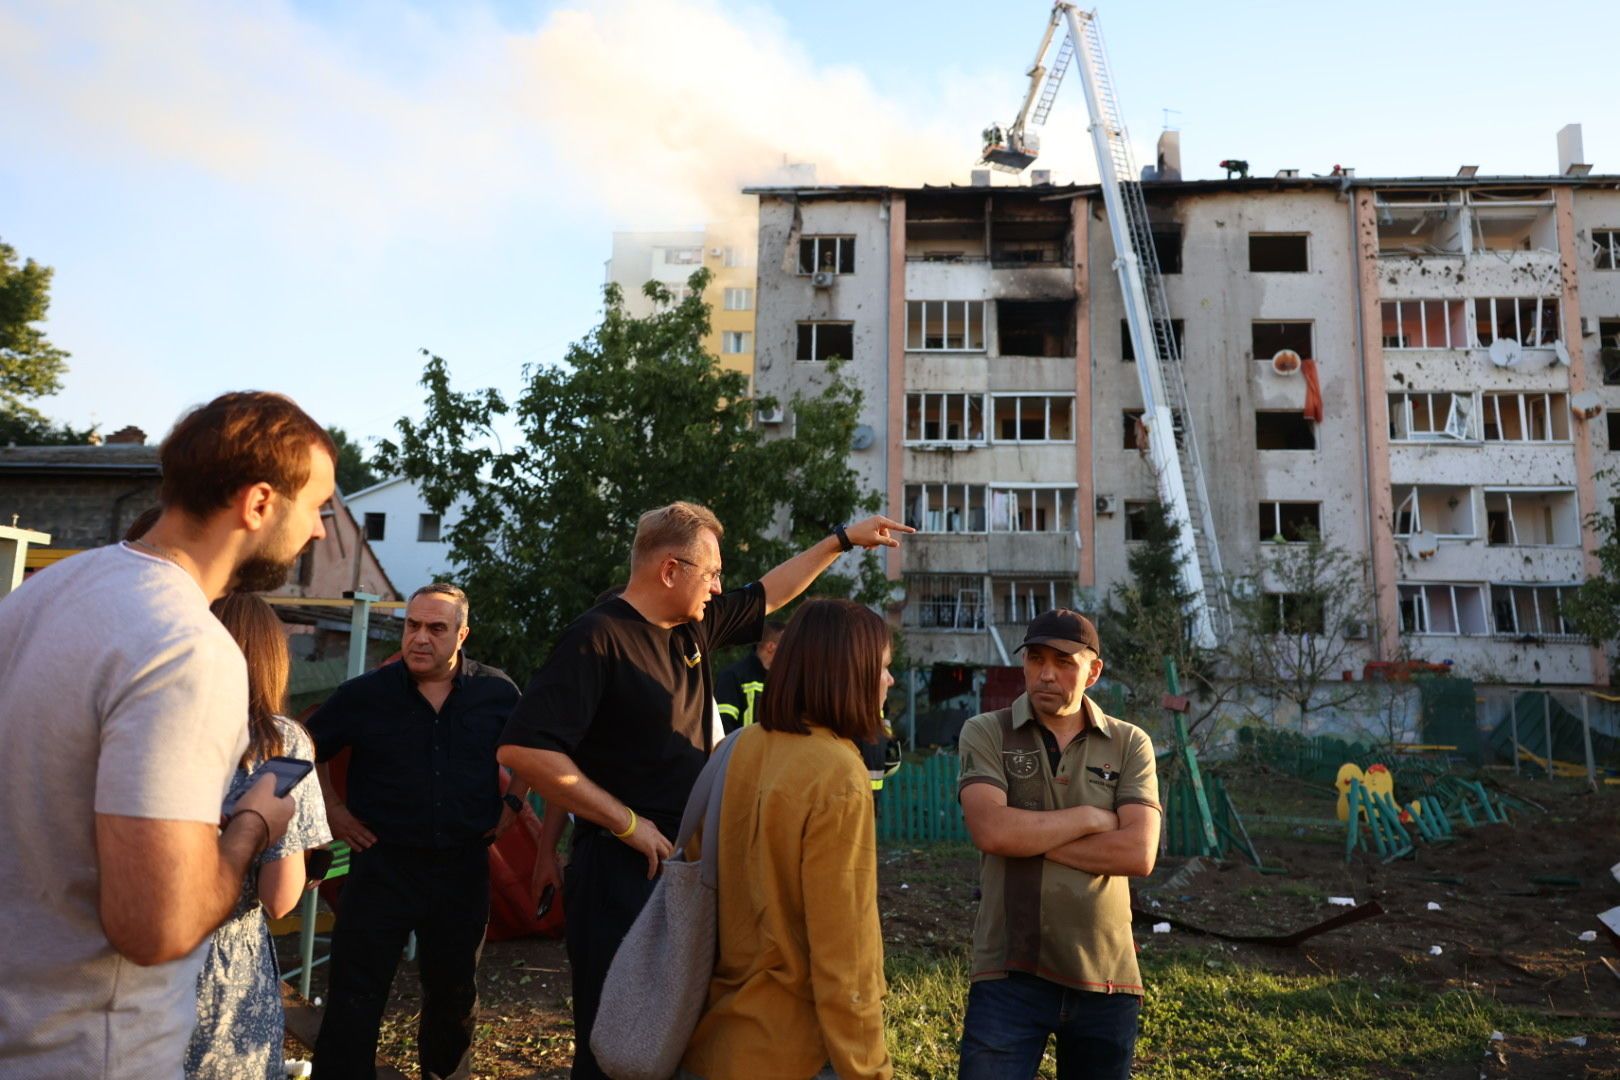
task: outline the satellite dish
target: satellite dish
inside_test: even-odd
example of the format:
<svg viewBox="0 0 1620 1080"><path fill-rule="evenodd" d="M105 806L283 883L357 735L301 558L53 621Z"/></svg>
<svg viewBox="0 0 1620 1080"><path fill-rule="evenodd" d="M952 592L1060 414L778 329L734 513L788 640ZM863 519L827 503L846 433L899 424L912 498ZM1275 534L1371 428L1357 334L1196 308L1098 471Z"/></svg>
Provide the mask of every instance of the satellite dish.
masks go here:
<svg viewBox="0 0 1620 1080"><path fill-rule="evenodd" d="M853 450L859 451L868 449L875 443L875 432L871 426L862 424L855 427L852 436L851 446Z"/></svg>
<svg viewBox="0 0 1620 1080"><path fill-rule="evenodd" d="M1489 347L1488 351L1491 362L1498 367L1517 367L1523 356L1523 350L1519 342L1511 338L1504 338L1500 337L1495 339Z"/></svg>
<svg viewBox="0 0 1620 1080"><path fill-rule="evenodd" d="M1438 548L1438 538L1434 533L1424 530L1412 535L1407 542L1408 550L1413 557L1421 559L1426 559L1436 555Z"/></svg>
<svg viewBox="0 0 1620 1080"><path fill-rule="evenodd" d="M1302 359L1296 351L1289 349L1283 349L1275 354L1271 362L1273 372L1278 375L1289 376L1296 374L1300 371L1302 364Z"/></svg>
<svg viewBox="0 0 1620 1080"><path fill-rule="evenodd" d="M1572 396L1570 400L1571 413L1579 420L1590 420L1601 414L1604 409L1598 394L1591 390L1586 390Z"/></svg>
<svg viewBox="0 0 1620 1080"><path fill-rule="evenodd" d="M1571 357L1565 343L1560 339L1555 341L1553 346L1554 352L1557 362L1562 364L1567 367L1571 365Z"/></svg>

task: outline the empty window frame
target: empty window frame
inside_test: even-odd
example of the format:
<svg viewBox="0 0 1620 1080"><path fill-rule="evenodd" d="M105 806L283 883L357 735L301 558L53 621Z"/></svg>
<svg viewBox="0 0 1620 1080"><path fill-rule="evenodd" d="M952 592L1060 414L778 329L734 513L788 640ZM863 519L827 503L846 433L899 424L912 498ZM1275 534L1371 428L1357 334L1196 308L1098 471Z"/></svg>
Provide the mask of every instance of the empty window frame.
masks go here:
<svg viewBox="0 0 1620 1080"><path fill-rule="evenodd" d="M1261 501L1259 505L1259 530L1258 537L1261 542L1280 540L1291 543L1303 543L1320 533L1320 503L1301 502Z"/></svg>
<svg viewBox="0 0 1620 1080"><path fill-rule="evenodd" d="M1320 635L1325 633L1326 623L1324 604L1322 597L1307 594L1268 592L1263 597L1266 602L1260 609L1260 630L1264 633L1298 636L1309 634Z"/></svg>
<svg viewBox="0 0 1620 1080"><path fill-rule="evenodd" d="M1006 356L1047 357L1074 357L1075 301L1022 301L996 300L997 331L999 355Z"/></svg>
<svg viewBox="0 0 1620 1080"><path fill-rule="evenodd" d="M855 236L829 236L819 235L802 237L799 246L799 259L798 274L803 275L824 272L839 274L850 274L855 272Z"/></svg>
<svg viewBox="0 0 1620 1080"><path fill-rule="evenodd" d="M1256 446L1257 450L1316 450L1315 425L1308 421L1299 410L1257 410L1255 416Z"/></svg>
<svg viewBox="0 0 1620 1080"><path fill-rule="evenodd" d="M983 394L974 393L914 392L907 394L905 441L914 444L950 443L965 444L982 444L987 442L984 420L985 406Z"/></svg>
<svg viewBox="0 0 1620 1080"><path fill-rule="evenodd" d="M1382 345L1387 350L1420 349L1466 349L1470 344L1467 323L1467 301L1442 299L1385 301L1381 303Z"/></svg>
<svg viewBox="0 0 1620 1080"><path fill-rule="evenodd" d="M1581 639L1561 613L1563 595L1579 586L1572 585L1522 584L1494 584L1489 585L1493 633L1506 636L1566 637L1572 640Z"/></svg>
<svg viewBox="0 0 1620 1080"><path fill-rule="evenodd" d="M663 249L663 260L666 265L693 266L701 265L703 260L703 248L699 247L675 247Z"/></svg>
<svg viewBox="0 0 1620 1080"><path fill-rule="evenodd" d="M1400 629L1403 634L1480 636L1490 633L1485 606L1485 590L1481 585L1469 583L1425 583L1398 586L1398 606Z"/></svg>
<svg viewBox="0 0 1620 1080"><path fill-rule="evenodd" d="M723 310L740 311L745 311L753 309L753 289L744 287L726 287L723 293Z"/></svg>
<svg viewBox="0 0 1620 1080"><path fill-rule="evenodd" d="M1591 235L1594 258L1594 268L1598 270L1620 270L1620 230L1593 230Z"/></svg>
<svg viewBox="0 0 1620 1080"><path fill-rule="evenodd" d="M1038 615L1056 608L1073 607L1073 583L1069 581L1049 579L1013 580L992 580L992 594L997 622L1022 627Z"/></svg>
<svg viewBox="0 0 1620 1080"><path fill-rule="evenodd" d="M364 516L364 527L365 539L369 541L381 541L386 539L386 512L367 512Z"/></svg>
<svg viewBox="0 0 1620 1080"><path fill-rule="evenodd" d="M1076 527L1075 508L1076 490L1071 487L1056 487L992 485L989 492L990 506L989 528L993 532L1013 532L1064 533L1073 531Z"/></svg>
<svg viewBox="0 0 1620 1080"><path fill-rule="evenodd" d="M1136 358L1135 353L1134 342L1130 334L1128 321L1121 319L1121 358L1123 362L1134 362ZM1171 319L1170 331L1173 336L1176 355L1178 359L1184 354L1185 330L1185 321L1181 319ZM1163 320L1159 320L1154 324L1159 337L1159 341L1163 342Z"/></svg>
<svg viewBox="0 0 1620 1080"><path fill-rule="evenodd" d="M1390 439L1399 442L1474 441L1479 439L1479 428L1475 421L1475 404L1473 395L1447 392L1427 393L1398 393L1388 394Z"/></svg>
<svg viewBox="0 0 1620 1080"><path fill-rule="evenodd" d="M417 542L441 542L441 515L432 513L418 514Z"/></svg>
<svg viewBox="0 0 1620 1080"><path fill-rule="evenodd" d="M982 533L986 531L987 487L982 484L912 484L905 487L905 503L906 523L922 533L948 533L955 534Z"/></svg>
<svg viewBox="0 0 1620 1080"><path fill-rule="evenodd" d="M1166 223L1151 225L1151 235L1155 253L1161 274L1178 274L1182 272L1182 230L1180 224Z"/></svg>
<svg viewBox="0 0 1620 1080"><path fill-rule="evenodd" d="M1314 358L1312 324L1308 321L1254 321L1251 329L1253 357L1257 360L1269 360L1283 349L1293 350L1303 358Z"/></svg>
<svg viewBox="0 0 1620 1080"><path fill-rule="evenodd" d="M1487 348L1498 339L1511 339L1526 347L1550 347L1560 338L1559 301L1555 298L1477 298L1474 302L1475 345Z"/></svg>
<svg viewBox="0 0 1620 1080"><path fill-rule="evenodd" d="M1599 358L1602 371L1602 380L1604 385L1620 385L1620 319L1599 319Z"/></svg>
<svg viewBox="0 0 1620 1080"><path fill-rule="evenodd" d="M721 352L726 355L748 354L752 349L752 333L745 331L722 331ZM803 345L803 325L801 325L801 349Z"/></svg>
<svg viewBox="0 0 1620 1080"><path fill-rule="evenodd" d="M930 574L908 574L905 579L907 599L902 622L908 626L920 629L965 631L982 631L984 626L983 577L973 575Z"/></svg>
<svg viewBox="0 0 1620 1080"><path fill-rule="evenodd" d="M1613 411L1608 411L1605 415L1607 425L1608 449L1610 453L1620 453L1620 413Z"/></svg>
<svg viewBox="0 0 1620 1080"><path fill-rule="evenodd" d="M1514 489L1488 488L1484 490L1486 520L1486 538L1488 546L1532 546L1577 547L1581 542L1580 519L1575 491L1569 488Z"/></svg>
<svg viewBox="0 0 1620 1080"><path fill-rule="evenodd" d="M981 352L985 350L985 301L916 300L907 302L907 349L914 351Z"/></svg>
<svg viewBox="0 0 1620 1080"><path fill-rule="evenodd" d="M994 441L1002 442L1074 442L1073 414L1074 396L1030 395L998 395L992 397Z"/></svg>
<svg viewBox="0 0 1620 1080"><path fill-rule="evenodd" d="M853 324L845 322L799 322L797 326L797 347L796 358L801 361L824 361L835 358L850 359L853 353Z"/></svg>
<svg viewBox="0 0 1620 1080"><path fill-rule="evenodd" d="M1401 537L1410 536L1427 531L1442 539L1474 539L1477 535L1473 492L1471 488L1458 485L1403 485L1393 489L1394 519L1394 535Z"/></svg>
<svg viewBox="0 0 1620 1080"><path fill-rule="evenodd" d="M1567 394L1546 392L1487 392L1482 396L1481 411L1482 438L1488 442L1568 442L1570 438L1570 417Z"/></svg>
<svg viewBox="0 0 1620 1080"><path fill-rule="evenodd" d="M1123 449L1144 451L1148 450L1147 439L1148 426L1143 419L1144 412L1141 408L1122 411ZM1180 410L1172 410L1172 428L1177 448L1185 448L1185 428Z"/></svg>
<svg viewBox="0 0 1620 1080"><path fill-rule="evenodd" d="M1463 193L1459 191L1403 191L1384 191L1375 194L1376 223L1380 256L1448 254L1464 254L1467 249L1467 233L1463 225Z"/></svg>
<svg viewBox="0 0 1620 1080"><path fill-rule="evenodd" d="M1145 541L1149 539L1150 521L1148 508L1154 504L1150 502L1127 500L1124 504L1124 537L1127 542Z"/></svg>
<svg viewBox="0 0 1620 1080"><path fill-rule="evenodd" d="M1249 268L1251 272L1308 272L1308 234L1250 233L1249 238Z"/></svg>

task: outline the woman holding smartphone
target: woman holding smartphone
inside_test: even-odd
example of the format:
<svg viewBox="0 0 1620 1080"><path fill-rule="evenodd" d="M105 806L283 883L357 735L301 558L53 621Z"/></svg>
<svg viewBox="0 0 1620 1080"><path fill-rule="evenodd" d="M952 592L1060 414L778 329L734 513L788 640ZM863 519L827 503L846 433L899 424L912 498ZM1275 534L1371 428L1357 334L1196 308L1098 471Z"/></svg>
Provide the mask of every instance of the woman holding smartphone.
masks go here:
<svg viewBox="0 0 1620 1080"><path fill-rule="evenodd" d="M298 904L305 886L304 851L331 841L318 784L306 779L292 789L296 810L283 839L265 850L248 873L236 908L215 933L197 987L198 1022L187 1051L185 1070L187 1078L284 1078L283 1045L285 1022L280 990L280 977L267 917L282 917ZM226 793L227 804L247 789L254 770L275 755L313 761L314 745L302 726L283 716L290 666L284 628L268 603L253 594L227 594L211 608L242 649L248 670L249 746Z"/></svg>
<svg viewBox="0 0 1620 1080"><path fill-rule="evenodd" d="M872 740L880 730L883 699L889 687L889 632L881 617L849 600L810 600L796 613L783 634L754 724L739 730L726 773L718 838L718 955L705 1009L682 1063L682 1075L707 1080L755 1076L886 1080L894 1073L884 1039L882 1004L886 989L876 892L875 823L870 781L856 744Z"/></svg>

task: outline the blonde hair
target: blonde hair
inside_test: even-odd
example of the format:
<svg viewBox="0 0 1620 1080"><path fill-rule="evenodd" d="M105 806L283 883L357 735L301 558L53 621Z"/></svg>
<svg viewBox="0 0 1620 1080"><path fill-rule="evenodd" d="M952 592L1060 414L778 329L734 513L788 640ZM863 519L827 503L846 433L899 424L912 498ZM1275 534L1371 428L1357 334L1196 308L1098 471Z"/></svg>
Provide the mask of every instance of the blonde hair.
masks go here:
<svg viewBox="0 0 1620 1080"><path fill-rule="evenodd" d="M643 513L638 520L632 551L632 569L642 564L649 558L664 550L689 551L704 530L712 531L717 541L723 538L724 529L717 517L708 508L689 502L679 501Z"/></svg>

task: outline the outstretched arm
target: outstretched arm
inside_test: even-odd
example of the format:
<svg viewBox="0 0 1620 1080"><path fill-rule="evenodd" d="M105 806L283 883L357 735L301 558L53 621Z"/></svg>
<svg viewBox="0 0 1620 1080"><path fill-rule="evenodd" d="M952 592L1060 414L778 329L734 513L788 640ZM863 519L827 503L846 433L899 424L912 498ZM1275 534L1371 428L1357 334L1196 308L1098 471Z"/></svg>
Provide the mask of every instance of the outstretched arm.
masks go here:
<svg viewBox="0 0 1620 1080"><path fill-rule="evenodd" d="M798 597L822 573L842 554L836 535L824 538L805 551L770 570L760 579L765 592L767 614L775 612ZM869 550L880 546L899 547L895 533L914 533L915 529L881 515L874 516L846 527L845 533L853 545Z"/></svg>

